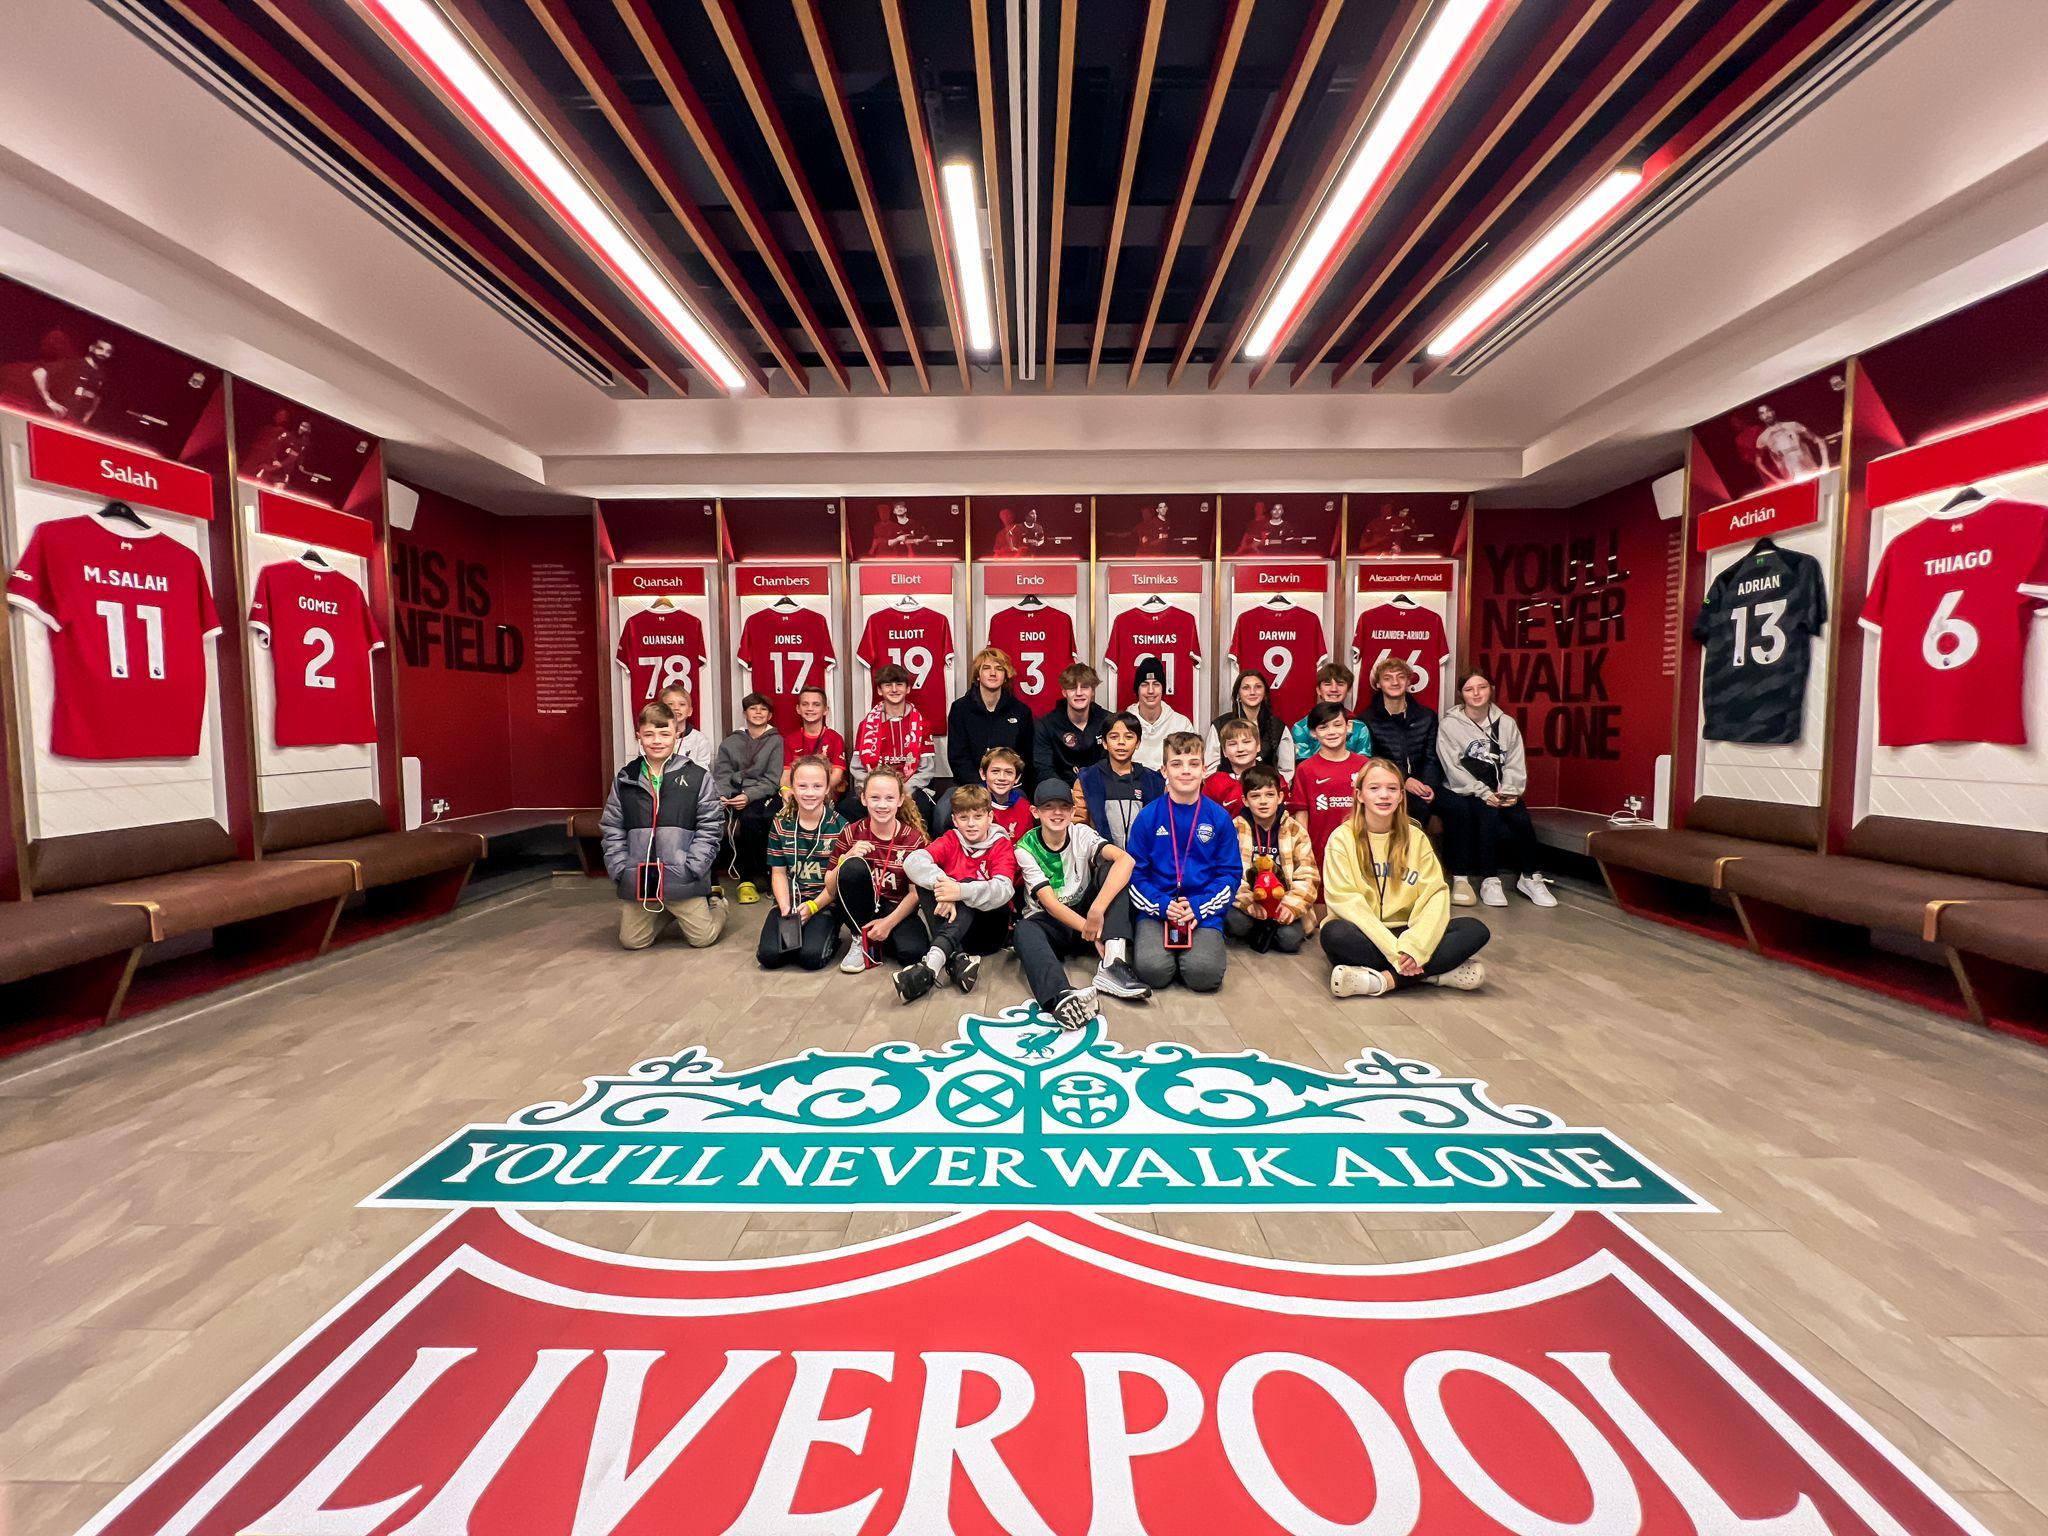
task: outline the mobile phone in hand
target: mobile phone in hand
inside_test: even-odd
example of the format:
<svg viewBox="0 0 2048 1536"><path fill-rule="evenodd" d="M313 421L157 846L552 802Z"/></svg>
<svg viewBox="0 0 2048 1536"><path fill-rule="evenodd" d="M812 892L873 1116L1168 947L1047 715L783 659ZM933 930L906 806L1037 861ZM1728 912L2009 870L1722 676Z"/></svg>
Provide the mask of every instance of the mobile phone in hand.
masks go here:
<svg viewBox="0 0 2048 1536"><path fill-rule="evenodd" d="M1169 950L1185 950L1192 947L1192 929L1188 926L1169 920L1164 925L1163 947Z"/></svg>

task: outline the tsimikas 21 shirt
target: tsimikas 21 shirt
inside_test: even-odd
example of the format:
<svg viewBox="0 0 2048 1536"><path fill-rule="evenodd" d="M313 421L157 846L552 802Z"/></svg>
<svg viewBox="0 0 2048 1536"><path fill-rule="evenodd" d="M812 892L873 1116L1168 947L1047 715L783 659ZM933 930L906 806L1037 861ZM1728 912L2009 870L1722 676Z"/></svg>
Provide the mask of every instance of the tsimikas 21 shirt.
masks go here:
<svg viewBox="0 0 2048 1536"><path fill-rule="evenodd" d="M1410 694L1431 711L1439 709L1440 685L1449 657L1444 623L1435 612L1417 605L1388 602L1368 609L1359 614L1351 644L1362 697L1371 698L1373 668L1390 656L1407 662L1417 675Z"/></svg>
<svg viewBox="0 0 2048 1536"><path fill-rule="evenodd" d="M680 686L687 690L700 714L703 710L700 677L706 657L705 629L696 616L680 609L649 607L627 619L621 627L615 658L631 677L631 697L637 705L652 702L667 688Z"/></svg>
<svg viewBox="0 0 2048 1536"><path fill-rule="evenodd" d="M1932 515L1897 535L1884 550L1860 616L1861 624L1878 632L1878 741L1888 748L1944 741L2025 744L2024 691L2025 656L2031 624L2048 594L2048 507L2001 500L1982 503L1964 515Z"/></svg>
<svg viewBox="0 0 2048 1536"><path fill-rule="evenodd" d="M1693 636L1706 647L1703 669L1703 735L1706 740L1765 745L1797 742L1802 732L1812 639L1822 633L1829 614L1821 563L1807 554L1782 550L1766 538L1713 579L1694 622Z"/></svg>
<svg viewBox="0 0 2048 1536"><path fill-rule="evenodd" d="M1059 674L1076 659L1076 641L1072 620L1064 610L1043 605L1034 607L1013 606L994 613L989 620L987 644L1005 652L1017 670L1011 681L1012 692L1035 714L1042 714L1060 700Z"/></svg>
<svg viewBox="0 0 2048 1536"><path fill-rule="evenodd" d="M1239 670L1257 669L1268 677L1274 706L1284 720L1304 715L1315 702L1315 673L1328 653L1326 633L1319 615L1290 601L1284 608L1265 603L1247 610L1237 619L1228 653Z"/></svg>
<svg viewBox="0 0 2048 1536"><path fill-rule="evenodd" d="M156 529L117 528L93 514L40 524L7 582L8 599L50 629L55 695L50 750L57 755L92 760L194 757L199 749L207 683L204 641L221 629L200 557L188 546Z"/></svg>
<svg viewBox="0 0 2048 1536"><path fill-rule="evenodd" d="M775 701L774 724L785 736L800 726L795 711L795 696L805 687L825 687L828 669L837 659L827 619L815 609L799 607L784 609L770 605L752 614L741 627L737 658L749 671L750 689Z"/></svg>
<svg viewBox="0 0 2048 1536"><path fill-rule="evenodd" d="M913 608L889 607L873 613L867 621L855 654L871 673L890 663L904 667L913 678L909 699L926 719L942 726L947 719L946 670L955 650L949 618L939 611L921 606ZM880 702L879 690L871 685L871 701Z"/></svg>
<svg viewBox="0 0 2048 1536"><path fill-rule="evenodd" d="M272 659L274 698L273 736L279 748L374 742L377 738L372 698L371 654L384 644L361 586L340 571L295 560L268 565L259 573L247 622L267 639Z"/></svg>
<svg viewBox="0 0 2048 1536"><path fill-rule="evenodd" d="M1193 717L1194 673L1201 660L1199 633L1194 616L1185 609L1170 606L1147 610L1143 605L1125 610L1112 625L1104 658L1117 671L1117 697L1120 708L1129 708L1136 698L1135 670L1146 658L1158 658L1165 673L1165 700L1176 712Z"/></svg>

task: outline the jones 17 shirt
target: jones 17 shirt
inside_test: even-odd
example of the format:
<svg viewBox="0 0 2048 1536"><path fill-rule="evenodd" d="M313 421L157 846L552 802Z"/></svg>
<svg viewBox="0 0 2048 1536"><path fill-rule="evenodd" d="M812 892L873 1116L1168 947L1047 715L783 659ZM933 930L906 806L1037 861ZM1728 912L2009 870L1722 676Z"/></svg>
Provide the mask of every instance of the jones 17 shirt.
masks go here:
<svg viewBox="0 0 2048 1536"><path fill-rule="evenodd" d="M947 665L955 654L950 620L938 610L921 606L910 608L891 606L877 611L868 618L856 652L858 660L872 672L888 664L903 666L913 677L909 700L927 720L943 726L949 715L946 688ZM880 702L879 689L871 689L872 702Z"/></svg>
<svg viewBox="0 0 2048 1536"><path fill-rule="evenodd" d="M741 627L737 658L749 671L749 691L760 693L775 701L774 724L785 736L800 728L795 709L796 695L806 687L825 687L827 670L836 662L836 654L826 617L814 609L792 606L785 609L771 605L754 612Z"/></svg>
<svg viewBox="0 0 2048 1536"><path fill-rule="evenodd" d="M1361 697L1371 696L1373 669L1390 656L1406 661L1417 675L1410 694L1427 708L1438 711L1442 676L1449 659L1445 629L1440 616L1425 607L1387 602L1361 612L1354 630L1351 653L1357 670Z"/></svg>
<svg viewBox="0 0 2048 1536"><path fill-rule="evenodd" d="M1695 619L1693 634L1706 648L1703 669L1703 736L1705 740L1764 745L1794 743L1801 737L1812 639L1823 631L1829 613L1820 563L1808 554L1782 550L1766 538L1716 576Z"/></svg>
<svg viewBox="0 0 2048 1536"><path fill-rule="evenodd" d="M1199 634L1194 616L1185 609L1168 606L1150 610L1142 605L1127 609L1113 622L1104 658L1116 670L1118 707L1128 709L1136 701L1134 674L1139 663L1149 657L1158 659L1165 672L1165 699L1175 711L1194 719L1194 673L1201 660Z"/></svg>
<svg viewBox="0 0 2048 1536"><path fill-rule="evenodd" d="M677 685L688 690L697 713L704 713L699 681L706 656L705 631L697 616L677 608L648 607L624 621L614 657L631 677L631 697L636 705L655 701L661 692Z"/></svg>
<svg viewBox="0 0 2048 1536"><path fill-rule="evenodd" d="M1012 692L1035 714L1044 714L1060 699L1059 674L1077 658L1073 622L1064 610L1047 605L1030 607L1014 606L998 611L990 617L987 644L1005 652L1017 670L1011 682Z"/></svg>
<svg viewBox="0 0 2048 1536"><path fill-rule="evenodd" d="M36 529L8 581L8 599L50 630L55 697L50 751L61 756L94 760L194 757L199 749L206 690L205 641L221 628L200 558L190 547L156 529L116 528L94 515L45 522Z"/></svg>
<svg viewBox="0 0 2048 1536"><path fill-rule="evenodd" d="M267 565L258 575L247 622L267 640L272 658L274 698L274 739L279 747L316 746L375 742L377 736L372 699L371 654L385 643L360 585L339 571L294 560Z"/></svg>
<svg viewBox="0 0 2048 1536"><path fill-rule="evenodd" d="M1942 741L2025 744L2024 667L2030 625L2048 594L2048 507L1995 499L1961 516L1936 514L1895 536L1881 556L1859 622L1878 633L1878 740L1891 748Z"/></svg>
<svg viewBox="0 0 2048 1536"><path fill-rule="evenodd" d="M1274 707L1283 721L1303 717L1316 701L1315 674L1329 652L1323 623L1315 612L1290 602L1284 606L1261 604L1245 611L1236 622L1228 653L1238 670L1257 669L1269 678Z"/></svg>

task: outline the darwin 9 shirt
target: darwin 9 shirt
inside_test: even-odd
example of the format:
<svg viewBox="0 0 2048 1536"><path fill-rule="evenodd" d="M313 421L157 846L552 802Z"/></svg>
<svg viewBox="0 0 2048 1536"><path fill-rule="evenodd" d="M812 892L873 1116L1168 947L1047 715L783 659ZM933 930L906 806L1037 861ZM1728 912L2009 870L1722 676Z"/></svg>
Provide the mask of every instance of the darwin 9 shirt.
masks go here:
<svg viewBox="0 0 2048 1536"><path fill-rule="evenodd" d="M806 687L824 687L827 671L837 658L826 617L813 609L801 607L778 608L772 604L753 613L742 626L736 657L749 670L749 690L769 696L775 703L774 724L786 735L800 728L795 709L796 695Z"/></svg>
<svg viewBox="0 0 2048 1536"><path fill-rule="evenodd" d="M1787 744L1801 738L1812 638L1821 634L1829 615L1820 563L1810 555L1780 549L1766 538L1714 578L1694 622L1693 634L1706 648L1703 669L1703 739L1748 744Z"/></svg>
<svg viewBox="0 0 2048 1536"><path fill-rule="evenodd" d="M279 748L374 742L377 738L372 698L371 653L384 644L361 587L343 572L294 560L268 565L258 575L247 622L269 642L274 682L274 738Z"/></svg>
<svg viewBox="0 0 2048 1536"><path fill-rule="evenodd" d="M1290 603L1281 607L1269 603L1250 608L1238 618L1228 651L1238 670L1257 669L1269 678L1274 708L1283 721L1304 717L1316 701L1315 673L1329 652L1321 618L1312 611Z"/></svg>
<svg viewBox="0 0 2048 1536"><path fill-rule="evenodd" d="M93 514L44 523L35 530L8 582L8 599L50 629L55 693L50 751L57 755L92 760L195 757L199 749L207 683L204 641L221 628L199 556L185 544L154 529L117 528Z"/></svg>
<svg viewBox="0 0 2048 1536"><path fill-rule="evenodd" d="M987 644L1005 652L1017 670L1011 682L1012 692L1035 714L1043 714L1060 699L1059 674L1076 659L1076 643L1072 620L1063 609L1043 605L1034 607L1014 606L996 612L989 620Z"/></svg>
<svg viewBox="0 0 2048 1536"><path fill-rule="evenodd" d="M1127 609L1113 622L1104 658L1118 673L1117 696L1119 708L1128 708L1136 701L1134 671L1147 658L1157 658L1165 673L1165 700L1175 711L1194 719L1194 672L1201 660L1199 634L1193 614L1183 609L1169 606L1153 609L1140 606Z"/></svg>
<svg viewBox="0 0 2048 1536"><path fill-rule="evenodd" d="M1429 709L1438 710L1440 681L1449 658L1444 623L1430 608L1388 602L1361 612L1354 630L1352 649L1362 697L1371 697L1373 669L1390 656L1406 661L1417 675L1410 694Z"/></svg>
<svg viewBox="0 0 2048 1536"><path fill-rule="evenodd" d="M698 714L704 712L699 682L706 651L704 628L696 616L680 609L650 607L628 618L622 626L615 657L632 678L632 700L637 705L654 701L664 689L680 686L689 691Z"/></svg>
<svg viewBox="0 0 2048 1536"><path fill-rule="evenodd" d="M2031 622L2048 594L2048 507L2000 500L1983 503L1966 514L1930 516L1896 536L1884 550L1860 616L1860 623L1878 633L1878 741L1889 748L1939 741L2025 744L2024 689L2025 654Z"/></svg>
<svg viewBox="0 0 2048 1536"><path fill-rule="evenodd" d="M855 654L871 672L891 663L906 668L913 680L909 698L927 721L942 724L947 720L946 665L955 653L949 618L933 609L920 606L914 608L888 607L874 613L868 619ZM880 702L879 689L872 690L872 702Z"/></svg>

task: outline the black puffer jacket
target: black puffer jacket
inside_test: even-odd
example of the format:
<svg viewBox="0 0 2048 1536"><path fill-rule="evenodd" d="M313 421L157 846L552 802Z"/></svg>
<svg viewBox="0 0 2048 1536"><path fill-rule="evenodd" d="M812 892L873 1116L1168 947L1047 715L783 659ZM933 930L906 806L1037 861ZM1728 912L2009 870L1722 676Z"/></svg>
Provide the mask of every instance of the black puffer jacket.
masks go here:
<svg viewBox="0 0 2048 1536"><path fill-rule="evenodd" d="M949 771L956 784L980 783L980 764L987 750L1005 746L1017 752L1025 764L1019 783L1028 790L1034 786L1031 776L1036 722L1030 709L1005 685L993 710L983 706L979 687L972 687L949 707L946 748Z"/></svg>
<svg viewBox="0 0 2048 1536"><path fill-rule="evenodd" d="M1409 695L1404 711L1396 715L1386 710L1384 696L1376 694L1364 717L1371 735L1374 755L1392 761L1405 774L1440 792L1443 785L1442 763L1437 750L1438 714Z"/></svg>

